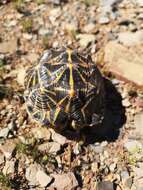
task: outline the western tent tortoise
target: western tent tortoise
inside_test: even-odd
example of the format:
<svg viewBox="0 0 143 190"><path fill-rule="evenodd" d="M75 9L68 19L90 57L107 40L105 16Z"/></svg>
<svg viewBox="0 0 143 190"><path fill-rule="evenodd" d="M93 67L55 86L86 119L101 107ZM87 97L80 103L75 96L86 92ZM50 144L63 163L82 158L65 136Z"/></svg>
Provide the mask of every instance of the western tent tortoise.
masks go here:
<svg viewBox="0 0 143 190"><path fill-rule="evenodd" d="M25 95L26 105L28 112L32 117L34 119L43 125L55 128L54 129L58 132L68 129L80 130L81 128L89 126L90 127L95 126L102 122L104 114L104 85L103 78L94 62L91 60L90 56L85 56L78 52L69 48L65 48L61 50L56 50L52 49L45 52L41 58L38 64L31 67L27 72L25 79Z"/></svg>

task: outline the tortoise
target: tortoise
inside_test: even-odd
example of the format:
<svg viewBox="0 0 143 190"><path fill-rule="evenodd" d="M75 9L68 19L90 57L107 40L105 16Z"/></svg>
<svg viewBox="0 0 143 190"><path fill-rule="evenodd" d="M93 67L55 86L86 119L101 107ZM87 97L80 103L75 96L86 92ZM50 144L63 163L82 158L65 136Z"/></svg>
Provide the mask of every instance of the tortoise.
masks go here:
<svg viewBox="0 0 143 190"><path fill-rule="evenodd" d="M27 110L29 114L34 120L39 122L41 125L45 125L51 127L56 131L60 133L61 132L70 129L75 131L79 131L85 127L92 127L102 123L104 117L105 99L104 81L102 76L98 68L89 55L88 56L70 48L64 48L60 49L50 49L45 51L38 64L34 65L28 69L25 78L25 99Z"/></svg>

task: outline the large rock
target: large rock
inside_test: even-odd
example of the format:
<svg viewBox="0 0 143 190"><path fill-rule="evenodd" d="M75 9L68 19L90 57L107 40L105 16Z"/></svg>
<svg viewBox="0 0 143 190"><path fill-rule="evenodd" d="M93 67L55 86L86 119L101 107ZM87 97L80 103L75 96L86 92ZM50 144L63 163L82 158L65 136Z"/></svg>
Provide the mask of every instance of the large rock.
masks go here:
<svg viewBox="0 0 143 190"><path fill-rule="evenodd" d="M38 146L38 150L42 152L48 152L50 154L57 154L58 151L60 151L61 145L59 143L55 142L46 142Z"/></svg>
<svg viewBox="0 0 143 190"><path fill-rule="evenodd" d="M71 172L64 174L54 174L51 176L55 178L53 179L55 179L53 184L51 186L59 190L71 190L78 186L78 183L73 173Z"/></svg>
<svg viewBox="0 0 143 190"><path fill-rule="evenodd" d="M114 41L108 43L105 48L105 55L104 59L107 69L121 79L126 79L126 81L130 81L137 85L138 86L143 87L143 50L142 46L137 46L129 48L123 46Z"/></svg>
<svg viewBox="0 0 143 190"><path fill-rule="evenodd" d="M96 37L94 36L96 35L90 34L80 34L76 35L77 40L79 40L79 42L80 46L84 48L88 46L90 43L95 42Z"/></svg>
<svg viewBox="0 0 143 190"><path fill-rule="evenodd" d="M44 172L45 171L39 170L36 174L37 181L38 181L41 187L46 187L52 180L53 179Z"/></svg>
<svg viewBox="0 0 143 190"><path fill-rule="evenodd" d="M0 53L14 53L17 49L17 39L12 39L9 41L0 43Z"/></svg>
<svg viewBox="0 0 143 190"><path fill-rule="evenodd" d="M8 140L2 145L0 145L0 149L1 151L7 159L10 159L11 158L14 151L16 147L16 141L12 140Z"/></svg>
<svg viewBox="0 0 143 190"><path fill-rule="evenodd" d="M112 182L108 181L104 181L97 183L97 185L96 190L114 190L114 184Z"/></svg>
<svg viewBox="0 0 143 190"><path fill-rule="evenodd" d="M132 46L140 44L143 44L143 30L135 32L123 32L118 34L118 40L123 44L127 46Z"/></svg>

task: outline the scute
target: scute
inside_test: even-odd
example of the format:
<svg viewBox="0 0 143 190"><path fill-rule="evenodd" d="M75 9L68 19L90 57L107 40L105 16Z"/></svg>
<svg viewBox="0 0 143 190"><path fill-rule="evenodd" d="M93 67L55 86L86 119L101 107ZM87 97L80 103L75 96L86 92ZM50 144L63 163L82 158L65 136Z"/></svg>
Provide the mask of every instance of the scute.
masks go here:
<svg viewBox="0 0 143 190"><path fill-rule="evenodd" d="M57 131L61 131L66 129L73 128L79 130L84 127L97 125L97 123L101 122L104 115L105 97L103 77L95 64L89 57L86 57L79 53L68 48L69 49L55 50L52 49L45 52L37 65L35 65L28 70L25 79L25 99L28 112L32 117L32 118L40 123L48 126L52 126Z"/></svg>

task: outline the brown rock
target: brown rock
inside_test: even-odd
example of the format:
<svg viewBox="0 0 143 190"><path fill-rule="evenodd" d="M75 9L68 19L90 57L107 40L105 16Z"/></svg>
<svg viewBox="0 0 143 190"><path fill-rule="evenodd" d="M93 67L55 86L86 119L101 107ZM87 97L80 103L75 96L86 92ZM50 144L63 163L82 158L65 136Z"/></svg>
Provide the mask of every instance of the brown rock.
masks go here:
<svg viewBox="0 0 143 190"><path fill-rule="evenodd" d="M54 177L55 180L53 184L52 183L52 187L57 188L59 190L71 190L79 185L78 184L78 183L73 173L71 172L64 174L53 174L52 177Z"/></svg>
<svg viewBox="0 0 143 190"><path fill-rule="evenodd" d="M17 49L17 39L12 39L9 41L0 43L0 53L14 53Z"/></svg>
<svg viewBox="0 0 143 190"><path fill-rule="evenodd" d="M47 152L52 154L56 154L59 150L60 151L61 146L60 145L59 143L53 142L48 142L44 143L38 146L38 150L42 152Z"/></svg>
<svg viewBox="0 0 143 190"><path fill-rule="evenodd" d="M15 141L11 140L8 140L4 143L6 144L0 145L0 149L1 151L7 159L10 159L11 158L16 146L16 145Z"/></svg>
<svg viewBox="0 0 143 190"><path fill-rule="evenodd" d="M107 68L111 72L121 79L126 79L124 80L129 81L137 85L138 86L143 87L143 50L142 46L134 46L128 49L128 48L121 45L115 42L110 42L106 45L105 50L105 55L104 60L106 64Z"/></svg>

